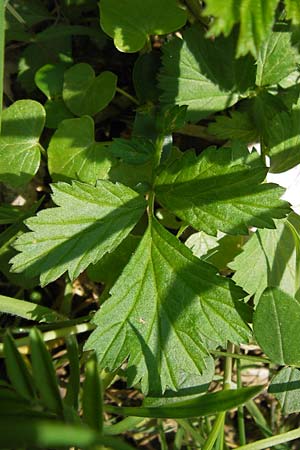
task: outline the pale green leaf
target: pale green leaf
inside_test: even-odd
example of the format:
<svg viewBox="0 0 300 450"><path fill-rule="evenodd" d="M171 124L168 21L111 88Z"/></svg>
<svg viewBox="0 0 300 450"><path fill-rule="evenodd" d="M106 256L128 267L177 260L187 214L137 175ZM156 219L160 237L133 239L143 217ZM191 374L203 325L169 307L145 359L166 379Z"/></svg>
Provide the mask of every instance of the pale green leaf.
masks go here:
<svg viewBox="0 0 300 450"><path fill-rule="evenodd" d="M296 48L292 47L291 42L291 33L287 32L272 32L263 43L259 50L257 60L257 65L256 82L257 86L266 86L278 83L296 70L299 57Z"/></svg>
<svg viewBox="0 0 300 450"><path fill-rule="evenodd" d="M116 90L117 76L113 73L109 71L105 71L96 77L93 68L88 64L84 63L80 63L73 66L65 72L64 77L63 98L67 106L73 114L78 116L89 115L93 116L94 115L106 107L114 97Z"/></svg>
<svg viewBox="0 0 300 450"><path fill-rule="evenodd" d="M195 122L216 112L224 109L236 103L239 99L239 94L254 86L255 74L254 60L250 56L238 60L234 59L235 40L233 35L227 38L220 37L214 40L206 39L203 32L198 27L192 27L183 33L183 39L175 38L163 47L162 69L159 80L162 91L161 100L163 104L171 105L175 104L188 106L187 118ZM229 59L231 63L227 64Z"/></svg>
<svg viewBox="0 0 300 450"><path fill-rule="evenodd" d="M122 3L118 0L101 0L100 5L100 20L102 29L110 36L114 39L114 43L118 50L125 52L136 52L142 49L150 35L161 35L166 34L181 28L185 24L187 16L186 11L182 8L180 8L176 0L165 0L162 2L159 0L145 0L142 2L139 0L122 0Z"/></svg>
<svg viewBox="0 0 300 450"><path fill-rule="evenodd" d="M206 0L206 4L205 15L214 16L214 20L208 34L210 36L217 36L223 33L227 37L232 30L234 25L240 23L239 31L239 35L237 47L237 56L239 57L251 52L255 57L262 43L266 38L271 30L274 21L276 8L278 4L279 0L229 0L225 2L222 0Z"/></svg>
<svg viewBox="0 0 300 450"><path fill-rule="evenodd" d="M142 389L159 395L167 389L178 390L188 376L200 374L203 369L208 350L205 344L212 341L221 345L228 340L235 342L245 341L250 333L236 310L234 299L242 298L244 293L229 280L216 275L216 269L195 257L185 246L153 219L135 253L111 291L111 296L96 314L94 321L97 327L87 342L86 349L95 349L101 367L117 368L129 355L128 372L129 383L133 384L142 379Z"/></svg>
<svg viewBox="0 0 300 450"><path fill-rule="evenodd" d="M130 188L104 180L98 182L96 187L75 181L70 185L66 183L52 184L54 203L59 207L43 210L35 217L28 219L25 223L32 231L24 234L18 238L14 246L21 253L12 258L14 272L26 271L30 276L40 274L42 286L54 280L67 271L71 279L76 278L89 264L97 262L105 253L113 251L129 233L141 216L145 208L145 200Z"/></svg>
<svg viewBox="0 0 300 450"><path fill-rule="evenodd" d="M65 181L74 179L93 184L99 179L106 179L112 164L112 158L107 149L107 145L95 141L94 132L94 122L92 118L88 116L78 118L65 120L59 124L59 127L52 137L48 149L48 168L53 180L57 181L61 180Z"/></svg>
<svg viewBox="0 0 300 450"><path fill-rule="evenodd" d="M217 149L211 146L197 157L194 152L186 152L181 159L176 160L159 175L156 181L156 190L158 199L162 205L170 210L183 220L187 222L196 229L214 235L218 230L231 234L247 234L249 225L261 228L274 228L273 218L280 218L285 216L289 211L288 203L279 200L284 191L277 185L269 183L263 183L267 171L264 167L241 164L241 158L234 160L232 149L228 148ZM244 151L246 163L249 153L245 147Z"/></svg>
<svg viewBox="0 0 300 450"><path fill-rule="evenodd" d="M272 120L272 124L268 129L267 145L269 150L269 154L271 162L270 167L270 171L274 173L283 172L290 169L300 163L300 109L295 109L290 113L282 112L275 115Z"/></svg>
<svg viewBox="0 0 300 450"><path fill-rule="evenodd" d="M43 106L37 102L32 100L20 100L15 102L2 113L2 127L0 139L0 158L1 162L0 169L0 181L6 183L15 187L23 185L30 181L39 168L40 162L40 148L39 139L45 123L45 112Z"/></svg>
<svg viewBox="0 0 300 450"><path fill-rule="evenodd" d="M259 345L265 354L270 358L272 362L281 365L300 366L300 336L299 332L300 314L300 303L291 296L277 288L269 288L263 294L260 299L254 315L253 323L254 329L254 334Z"/></svg>
<svg viewBox="0 0 300 450"><path fill-rule="evenodd" d="M278 372L272 380L269 387L268 392L273 393L280 403L282 410L283 414L289 414L294 413L300 411L300 372L298 369L291 367L284 367Z"/></svg>
<svg viewBox="0 0 300 450"><path fill-rule="evenodd" d="M248 242L244 245L242 253L236 257L234 261L229 264L230 268L236 271L232 279L249 294L254 296L254 302L257 304L260 297L265 289L269 286L277 286L294 297L299 289L299 258L297 254L297 249L300 244L300 238L298 234L300 230L300 218L292 212L286 220L282 221L276 221L276 229L270 230L259 230L254 233Z"/></svg>
<svg viewBox="0 0 300 450"><path fill-rule="evenodd" d="M258 138L258 134L254 124L250 115L246 112L232 111L229 116L220 115L215 117L215 122L209 124L208 128L208 132L216 136L220 139L229 140L238 140L247 144L251 143L256 142Z"/></svg>

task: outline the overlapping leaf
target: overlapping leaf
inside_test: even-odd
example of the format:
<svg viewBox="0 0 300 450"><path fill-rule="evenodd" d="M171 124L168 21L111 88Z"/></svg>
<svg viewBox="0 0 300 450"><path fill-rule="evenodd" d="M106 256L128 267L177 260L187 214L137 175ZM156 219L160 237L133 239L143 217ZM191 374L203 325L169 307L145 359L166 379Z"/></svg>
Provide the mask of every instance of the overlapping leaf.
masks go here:
<svg viewBox="0 0 300 450"><path fill-rule="evenodd" d="M57 130L51 139L48 149L48 163L49 171L54 181L76 179L90 183L95 184L97 180L106 178L112 164L112 158L108 153L106 145L96 142L94 136L94 123L90 116L86 116L79 118L66 120L61 122Z"/></svg>
<svg viewBox="0 0 300 450"><path fill-rule="evenodd" d="M106 301L94 319L97 327L88 340L86 349L95 349L102 367L117 368L130 355L128 366L129 383L134 383L142 379L143 391L161 394L167 387L173 390L179 389L188 375L199 374L204 368L204 363L207 356L206 340L213 341L217 344L224 344L227 339L233 342L243 342L248 336L248 329L236 310L234 300L243 297L244 293L233 285L231 281L216 275L215 269L192 255L190 251L153 219L150 224L138 248L111 291L112 297Z"/></svg>
<svg viewBox="0 0 300 450"><path fill-rule="evenodd" d="M72 185L65 183L59 183L52 185L54 203L59 207L43 210L35 217L26 220L26 224L32 231L24 234L16 241L15 248L21 252L13 258L13 271L18 272L25 271L31 276L40 274L42 286L54 280L67 271L72 279L79 275L89 264L97 262L105 253L113 251L128 234L143 213L145 206L145 200L131 189L120 184L114 184L108 181L100 181L96 187L75 181Z"/></svg>
<svg viewBox="0 0 300 450"><path fill-rule="evenodd" d="M273 393L280 403L282 410L283 414L289 414L300 411L300 372L297 368L293 367L284 367L278 372L272 380L269 387L268 392Z"/></svg>
<svg viewBox="0 0 300 450"><path fill-rule="evenodd" d="M159 175L156 182L156 190L159 202L198 230L215 235L218 230L233 234L246 234L248 226L255 226L261 228L274 228L273 218L282 218L289 212L289 205L279 199L284 190L275 184L267 183L262 184L266 175L266 169L260 166L241 164L241 158L234 160L233 155L231 148L216 149L212 147L207 149L198 157L192 152L186 152L181 159L176 160ZM248 153L245 148L245 159Z"/></svg>
<svg viewBox="0 0 300 450"><path fill-rule="evenodd" d="M136 52L143 48L149 35L154 34L166 34L181 28L186 22L187 15L183 8L180 8L175 0L165 0L162 2L159 0L145 0L142 2L139 0L122 0L122 3L118 0L101 0L100 5L100 18L101 26L106 33L114 39L115 46L121 51L126 52Z"/></svg>
<svg viewBox="0 0 300 450"><path fill-rule="evenodd" d="M232 276L235 282L251 295L255 295L254 300L257 303L264 290L269 286L277 286L291 295L295 296L299 289L299 276L300 274L299 257L296 251L300 244L300 239L299 235L300 227L300 217L293 213L284 221L276 221L276 229L270 230L258 230L243 247L243 252L228 266L237 272Z"/></svg>
<svg viewBox="0 0 300 450"><path fill-rule="evenodd" d="M0 181L15 186L20 186L28 182L38 170L40 162L40 153L41 147L39 143L39 139L45 123L45 112L43 106L37 102L32 100L19 100L4 111L2 117L2 130L0 140Z"/></svg>
<svg viewBox="0 0 300 450"><path fill-rule="evenodd" d="M258 136L256 135L258 134L252 119L250 115L246 112L232 111L229 116L220 115L216 117L215 122L211 123L208 128L209 133L216 135L219 139L231 140L236 139L247 144L251 142L256 142Z"/></svg>
<svg viewBox="0 0 300 450"><path fill-rule="evenodd" d="M175 38L163 47L163 67L160 76L160 86L163 92L161 99L164 104L171 104L188 105L188 118L193 121L197 121L204 117L231 106L239 100L239 94L254 86L255 76L255 67L253 58L249 57L234 60L235 39L234 34L227 38L220 37L214 40L207 39L199 28L193 27L183 33L183 39ZM232 61L229 65L228 60Z"/></svg>

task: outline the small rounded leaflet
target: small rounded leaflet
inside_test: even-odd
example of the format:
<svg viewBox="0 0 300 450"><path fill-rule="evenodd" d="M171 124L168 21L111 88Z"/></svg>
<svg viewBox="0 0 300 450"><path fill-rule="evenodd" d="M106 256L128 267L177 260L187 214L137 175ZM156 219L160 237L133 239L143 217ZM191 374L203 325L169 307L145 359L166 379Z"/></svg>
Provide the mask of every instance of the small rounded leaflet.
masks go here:
<svg viewBox="0 0 300 450"><path fill-rule="evenodd" d="M136 52L142 49L145 45L150 35L163 35L180 29L186 22L187 18L187 14L185 10L179 6L177 0L121 0L101 0L100 5L100 20L102 29L111 37L114 39L114 43L117 49L123 52Z"/></svg>
<svg viewBox="0 0 300 450"><path fill-rule="evenodd" d="M64 76L63 99L70 111L74 114L78 116L88 115L92 116L102 110L108 105L115 95L117 82L117 76L113 73L109 71L105 71L96 77L94 70L89 64L84 63L80 63L73 66L65 72Z"/></svg>

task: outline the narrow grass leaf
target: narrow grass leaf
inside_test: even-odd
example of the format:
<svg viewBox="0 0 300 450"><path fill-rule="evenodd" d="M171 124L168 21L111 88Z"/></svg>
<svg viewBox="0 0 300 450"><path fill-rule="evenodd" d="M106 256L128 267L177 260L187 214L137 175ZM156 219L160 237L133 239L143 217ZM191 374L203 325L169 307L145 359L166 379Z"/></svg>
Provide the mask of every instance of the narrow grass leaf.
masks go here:
<svg viewBox="0 0 300 450"><path fill-rule="evenodd" d="M102 432L103 428L103 401L101 380L99 372L99 368L97 362L97 358L94 352L87 362L85 366L85 380L83 386L82 409L83 407L83 420L88 426L96 431Z"/></svg>

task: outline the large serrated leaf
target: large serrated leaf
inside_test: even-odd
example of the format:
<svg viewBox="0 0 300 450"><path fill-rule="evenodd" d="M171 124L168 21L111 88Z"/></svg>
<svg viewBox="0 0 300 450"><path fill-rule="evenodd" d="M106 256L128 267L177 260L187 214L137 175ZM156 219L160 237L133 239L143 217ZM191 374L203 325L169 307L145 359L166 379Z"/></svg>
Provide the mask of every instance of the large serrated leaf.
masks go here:
<svg viewBox="0 0 300 450"><path fill-rule="evenodd" d="M43 106L37 102L32 100L20 100L15 102L2 113L2 130L0 138L0 158L1 162L0 169L0 181L6 183L15 187L20 186L28 182L38 170L40 162L40 148L39 139L45 123L45 112Z"/></svg>
<svg viewBox="0 0 300 450"><path fill-rule="evenodd" d="M277 288L269 288L264 292L259 301L253 320L254 334L258 343L266 355L270 358L272 362L281 365L288 365L300 367L300 336L299 332L300 314L300 303L291 296Z"/></svg>
<svg viewBox="0 0 300 450"><path fill-rule="evenodd" d="M188 111L187 118L195 122L216 112L231 106L239 100L239 94L254 86L255 76L255 69L254 60L250 57L234 60L235 41L234 36L212 40L206 39L203 32L198 27L192 27L183 33L183 39L175 38L163 47L163 56L162 60L163 66L160 76L160 87L163 92L161 99L163 104L171 104L188 105ZM231 63L227 64L229 59Z"/></svg>
<svg viewBox="0 0 300 450"><path fill-rule="evenodd" d="M114 39L114 43L118 50L125 52L136 52L142 49L146 43L147 38L152 34L167 34L180 28L185 24L187 16L186 11L179 7L176 0L164 0L163 4L160 0L145 0L142 2L139 0L122 0L122 3L118 0L101 0L100 5L100 19L103 30Z"/></svg>
<svg viewBox="0 0 300 450"><path fill-rule="evenodd" d="M186 152L181 159L177 160L164 170L158 177L156 181L156 190L159 202L198 230L215 235L218 230L231 234L244 234L248 232L248 226L255 226L261 228L274 228L273 218L282 218L289 212L289 205L279 199L285 190L274 184L268 183L262 184L266 175L266 171L264 167L241 164L241 158L235 161L232 157L232 149L228 148L216 149L210 146L198 158L194 152ZM244 148L245 162L248 155L248 149Z"/></svg>
<svg viewBox="0 0 300 450"><path fill-rule="evenodd" d="M43 210L35 217L26 220L26 224L32 231L24 234L16 241L15 248L22 253L15 256L12 260L14 272L20 272L26 270L29 275L41 275L41 284L45 285L54 280L68 270L71 279L76 278L89 264L97 262L105 253L113 251L129 233L141 216L145 208L145 199L132 190L120 184L115 184L103 180L98 182L96 187L75 181L70 185L66 183L52 184L54 203L59 207Z"/></svg>
<svg viewBox="0 0 300 450"><path fill-rule="evenodd" d="M268 230L268 229L256 231L245 245L241 254L236 257L228 266L237 272L233 275L233 280L247 292L251 295L254 295L254 301L256 305L264 290L269 286L275 286L279 287L294 297L299 289L299 277L300 273L299 260L297 249L300 245L300 239L299 235L300 227L300 217L293 213L285 221L276 221L276 229Z"/></svg>
<svg viewBox="0 0 300 450"><path fill-rule="evenodd" d="M142 389L160 395L167 388L174 390L179 389L187 376L200 373L204 368L208 350L205 343L209 340L219 344L224 344L226 340L237 342L245 341L249 335L248 329L236 310L233 299L242 298L244 294L231 281L216 275L216 269L193 256L191 252L153 218L138 248L111 291L112 297L106 301L94 319L97 327L87 342L86 349L95 349L101 367L117 368L130 355L128 363L128 377L131 384L142 380Z"/></svg>
<svg viewBox="0 0 300 450"><path fill-rule="evenodd" d="M80 118L65 120L59 124L58 128L52 137L48 149L48 163L49 171L54 181L68 181L74 179L93 184L98 180L107 178L113 159L107 150L107 145L95 141L94 132L94 123L91 117L85 116Z"/></svg>

